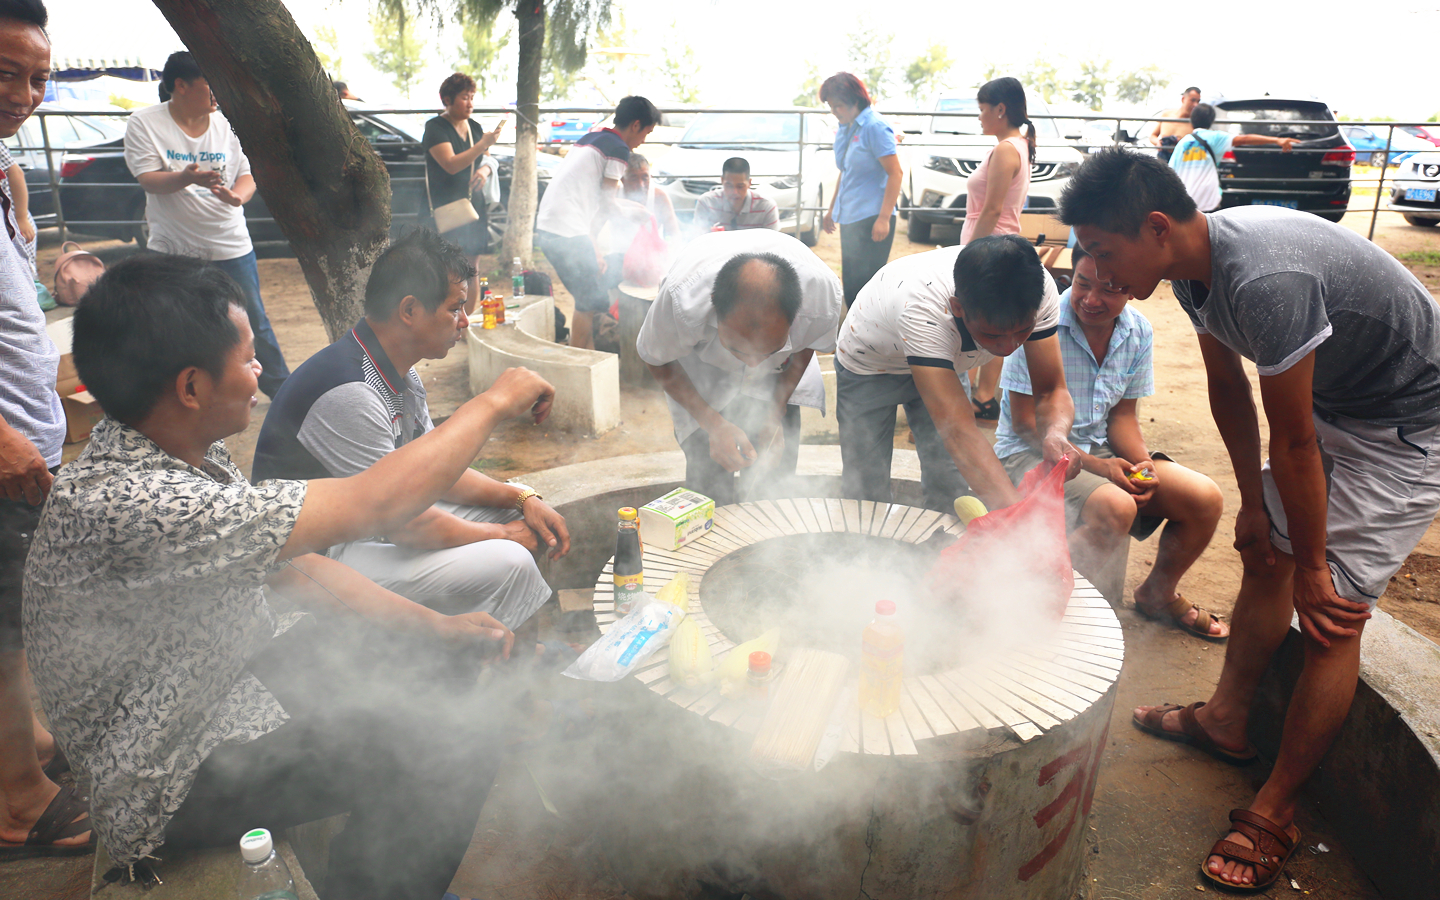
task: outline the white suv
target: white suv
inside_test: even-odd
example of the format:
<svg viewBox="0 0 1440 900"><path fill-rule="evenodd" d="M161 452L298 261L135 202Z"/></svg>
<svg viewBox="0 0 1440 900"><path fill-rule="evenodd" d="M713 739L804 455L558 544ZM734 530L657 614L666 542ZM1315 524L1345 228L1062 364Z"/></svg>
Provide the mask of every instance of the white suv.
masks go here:
<svg viewBox="0 0 1440 900"><path fill-rule="evenodd" d="M1412 225L1430 227L1440 226L1440 150L1414 153L1398 164L1398 169L1387 206L1391 210L1401 212L1406 222Z"/></svg>
<svg viewBox="0 0 1440 900"><path fill-rule="evenodd" d="M996 145L994 137L979 133L978 102L972 94L942 96L937 102L933 112L966 114L961 116L930 116L925 132L902 143L908 155L901 207L920 207L910 211L908 230L911 241L930 242L933 226L961 225L966 215L966 181ZM1060 193L1085 157L1075 148L1065 143L1052 119L1037 117L1049 115L1049 108L1039 100L1027 98L1037 136L1036 159L1031 168L1031 183L1024 209L1041 213L1057 211Z"/></svg>

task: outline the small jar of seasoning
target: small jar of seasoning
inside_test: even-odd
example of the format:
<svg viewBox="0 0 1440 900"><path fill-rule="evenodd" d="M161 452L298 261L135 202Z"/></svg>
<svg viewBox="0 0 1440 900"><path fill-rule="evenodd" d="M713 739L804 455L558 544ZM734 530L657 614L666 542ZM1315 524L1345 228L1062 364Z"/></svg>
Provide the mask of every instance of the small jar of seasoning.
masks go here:
<svg viewBox="0 0 1440 900"><path fill-rule="evenodd" d="M757 702L768 702L770 695L770 690L773 673L771 653L762 651L751 652L748 661L749 666L747 678L748 684L748 693L751 700Z"/></svg>

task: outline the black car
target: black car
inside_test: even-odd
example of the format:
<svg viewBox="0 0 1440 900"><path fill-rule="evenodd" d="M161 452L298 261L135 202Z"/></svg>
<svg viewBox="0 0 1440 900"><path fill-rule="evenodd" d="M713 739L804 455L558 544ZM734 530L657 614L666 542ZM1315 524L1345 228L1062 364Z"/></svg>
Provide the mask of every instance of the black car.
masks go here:
<svg viewBox="0 0 1440 900"><path fill-rule="evenodd" d="M146 243L145 194L124 163L123 120L119 120L122 136L66 153L61 167L60 196L67 228L86 234ZM430 219L424 180L424 152L416 135L423 133L423 123L429 116L364 112L351 109L352 120L386 166L392 187L392 232ZM513 160L511 147L494 147L491 152L499 168L501 205L489 213L492 242L497 242L503 234ZM286 241L258 192L243 208L252 240L257 243ZM542 197L553 165L560 159L537 153L539 168L539 192Z"/></svg>
<svg viewBox="0 0 1440 900"><path fill-rule="evenodd" d="M123 136L125 123L123 118L97 115L52 101L43 103L39 108L40 113L62 112L66 115L34 115L22 124L16 134L3 140L15 163L20 165L25 176L29 200L29 211L37 226L43 228L55 225L55 210L50 182L52 163L59 175L64 155L69 152L80 153ZM44 150L45 142L40 123L43 117L51 149L48 157Z"/></svg>
<svg viewBox="0 0 1440 900"><path fill-rule="evenodd" d="M1270 146L1232 147L1218 163L1222 194L1221 208L1254 205L1273 205L1312 212L1335 223L1342 220L1351 196L1351 170L1356 154L1341 133L1327 105L1320 101L1267 98L1224 100L1215 103L1218 119L1233 120L1213 127L1236 134L1259 134L1274 137L1292 137L1299 141L1289 153Z"/></svg>

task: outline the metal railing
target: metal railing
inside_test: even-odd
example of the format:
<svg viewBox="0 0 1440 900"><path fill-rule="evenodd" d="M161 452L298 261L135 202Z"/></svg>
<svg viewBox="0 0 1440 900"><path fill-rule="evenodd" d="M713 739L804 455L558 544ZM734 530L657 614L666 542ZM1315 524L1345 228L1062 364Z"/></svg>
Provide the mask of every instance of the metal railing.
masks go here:
<svg viewBox="0 0 1440 900"><path fill-rule="evenodd" d="M665 108L661 115L697 115L703 113L796 116L795 138L685 141L680 138L652 138L647 144L699 148L770 149L794 152L793 171L771 172L762 165L751 170L755 179L784 182L794 178L794 202L785 204L785 214L798 236L809 212L811 229L818 231L830 180L838 176L832 167L819 177L819 189L805 181L807 158L833 146L832 117L824 111L791 108ZM1221 187L1234 188L1263 183L1272 194L1285 194L1287 186L1375 187L1368 234L1372 241L1394 149L1395 129L1427 123L1371 122L1337 122L1329 120L1217 119L1215 124L1262 130L1323 127L1332 139L1339 127L1351 125L1386 131L1385 148L1355 150L1356 157L1378 154L1381 164L1374 178L1357 177L1347 164L1347 173L1333 178L1303 177L1223 177ZM56 222L63 241L68 231L87 226L118 227L144 225L135 219L66 219L63 194L83 190L139 190L136 181L88 182L63 179L59 171L68 156L89 154L97 145L55 146L46 120L58 117L127 117L128 111L77 111L40 109L36 112L42 145L14 150L43 152ZM962 160L968 164L979 163L986 150L956 142L955 137L979 136L979 127L937 131L933 126L937 120L978 120L976 112L886 109L878 111L889 123L920 124L922 129L900 134L900 152L912 170L939 158L954 161L957 150L970 149L977 158ZM422 143L387 117L439 114L435 108L349 108L353 117L372 119L398 138L374 145L383 158L388 151L420 149ZM1036 115L1031 118L1059 123L1113 123L1109 145L1150 149L1132 137L1127 142L1126 124L1146 126L1159 122L1187 122L1182 119L1139 119L1129 116L1100 113L1075 115ZM936 202L941 205L949 198L951 206L918 204L912 195L909 205L897 205L896 212L934 214L941 209L950 215L952 225L962 223L966 212L957 194L944 194ZM541 107L540 121L577 116L596 123L606 120L612 110L570 106ZM651 174L662 186L682 181L720 184L719 172L680 172L671 168ZM1065 137L1046 146L1067 145L1085 155L1100 144ZM1336 154L1352 151L1348 144L1343 147L1293 148L1290 153ZM516 114L513 108L481 108L471 114L477 119ZM424 176L392 177L392 184L424 183ZM564 148L574 141L541 141L541 150ZM392 219L423 219L427 213L392 212ZM246 217L248 224L273 223L273 217ZM1245 147L1245 153L1282 152L1278 149ZM923 163L925 148L944 149ZM423 165L423 156L415 159L386 161ZM1348 191L1345 204L1330 211L1342 213L1350 209ZM514 137L496 143L501 147L514 147ZM819 206L806 203L810 196L820 197ZM965 173L957 167L954 176L964 177ZM1406 209L1385 211L1406 214ZM1055 132L1066 134L1057 124ZM682 186L687 195L695 192Z"/></svg>

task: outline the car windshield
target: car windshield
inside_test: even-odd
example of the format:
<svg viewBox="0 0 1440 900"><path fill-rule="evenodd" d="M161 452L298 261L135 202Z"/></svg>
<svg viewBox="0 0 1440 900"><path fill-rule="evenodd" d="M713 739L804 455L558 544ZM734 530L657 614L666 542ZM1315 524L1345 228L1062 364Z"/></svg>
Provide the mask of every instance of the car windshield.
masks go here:
<svg viewBox="0 0 1440 900"><path fill-rule="evenodd" d="M979 112L978 100L971 98L944 98L937 102L935 111L969 114L965 116L932 117L932 131L936 133L975 135L982 134L977 116ZM1039 101L1029 101L1031 115L1038 139L1051 139L1059 137L1059 131L1053 119L1040 117L1049 115L1049 108Z"/></svg>
<svg viewBox="0 0 1440 900"><path fill-rule="evenodd" d="M1314 103L1294 104L1247 104L1221 105L1217 110L1217 118L1237 121L1217 124L1217 129L1239 134L1257 134L1275 137L1290 137L1306 140L1336 135L1338 130L1329 111L1323 104ZM1318 124L1296 124L1301 122L1318 120Z"/></svg>
<svg viewBox="0 0 1440 900"><path fill-rule="evenodd" d="M708 113L700 113L683 135L679 146L698 149L733 150L788 150L793 148L770 142L796 142L799 135L799 118L797 114L775 113Z"/></svg>

